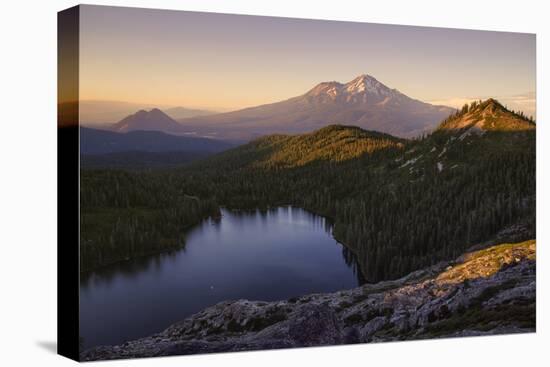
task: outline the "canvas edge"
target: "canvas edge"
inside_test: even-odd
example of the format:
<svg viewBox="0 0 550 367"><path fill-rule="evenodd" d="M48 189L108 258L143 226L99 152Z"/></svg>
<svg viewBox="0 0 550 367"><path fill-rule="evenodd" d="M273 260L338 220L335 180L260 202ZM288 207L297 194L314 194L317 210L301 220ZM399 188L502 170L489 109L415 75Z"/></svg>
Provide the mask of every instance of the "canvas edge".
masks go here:
<svg viewBox="0 0 550 367"><path fill-rule="evenodd" d="M79 361L79 220L79 114L79 38L80 6L75 6L59 12L57 16L58 57L57 70L58 94L57 117L58 121L57 132L57 196L58 213L57 219L57 353L73 360Z"/></svg>

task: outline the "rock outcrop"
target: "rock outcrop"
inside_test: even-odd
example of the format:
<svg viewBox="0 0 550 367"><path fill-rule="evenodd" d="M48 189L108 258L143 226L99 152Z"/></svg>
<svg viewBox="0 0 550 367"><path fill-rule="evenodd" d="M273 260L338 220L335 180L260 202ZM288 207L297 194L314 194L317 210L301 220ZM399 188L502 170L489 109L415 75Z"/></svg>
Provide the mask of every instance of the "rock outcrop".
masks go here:
<svg viewBox="0 0 550 367"><path fill-rule="evenodd" d="M519 243L502 244L465 254L453 262L442 263L414 273L395 281L387 281L329 294L315 294L277 302L265 302L242 300L223 302L196 314L155 335L116 346L98 347L81 353L81 360L96 360L268 349L434 338L530 332L535 331L536 267L535 260L536 246L534 240Z"/></svg>

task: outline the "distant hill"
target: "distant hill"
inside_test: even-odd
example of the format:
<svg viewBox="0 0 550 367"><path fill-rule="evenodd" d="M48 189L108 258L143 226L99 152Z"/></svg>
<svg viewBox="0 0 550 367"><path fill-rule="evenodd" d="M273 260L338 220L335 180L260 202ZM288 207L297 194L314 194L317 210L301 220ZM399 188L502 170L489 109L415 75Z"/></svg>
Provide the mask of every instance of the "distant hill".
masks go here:
<svg viewBox="0 0 550 367"><path fill-rule="evenodd" d="M502 160L507 159L513 160L523 155L534 154L536 124L522 115L507 109L494 99L482 100L465 106L440 124L434 132L425 139L418 142L394 162L397 167L396 175L402 177L423 177L427 174L439 176L453 176L464 170L472 170L478 168L482 161L498 157Z"/></svg>
<svg viewBox="0 0 550 367"><path fill-rule="evenodd" d="M374 131L369 131L355 126L331 125L309 133L291 135L281 134L266 135L250 142L211 157L199 164L203 167L214 167L218 169L267 168L290 168L302 166L316 161L337 162L350 161L371 153L387 150L402 151L402 156L388 163L383 156L377 161L381 165L387 164L394 169L384 171L387 177L401 176L403 172L424 172L428 170L439 171L458 168L470 160L475 161L479 154L496 153L500 154L511 153L530 145L537 125L524 116L507 109L495 99L471 103L443 120L427 138L417 141L413 141ZM403 148L407 146L412 147L405 152Z"/></svg>
<svg viewBox="0 0 550 367"><path fill-rule="evenodd" d="M150 131L176 132L180 131L181 126L173 119L157 108L155 108L149 111L141 110L124 118L114 125L113 130L119 132L125 132L137 130Z"/></svg>
<svg viewBox="0 0 550 367"><path fill-rule="evenodd" d="M272 135L259 138L249 143L210 158L205 164L219 164L226 167L234 166L241 168L246 166L253 167L274 167L285 168L302 166L317 161L325 161L340 162L357 158L365 154L388 148L402 148L404 140L382 133L364 130L355 126L330 125L314 132L300 135Z"/></svg>
<svg viewBox="0 0 550 367"><path fill-rule="evenodd" d="M129 152L200 152L212 154L231 148L233 145L225 142L212 139L194 137L176 136L157 131L133 131L124 133L80 127L80 144L81 154L99 154Z"/></svg>
<svg viewBox="0 0 550 367"><path fill-rule="evenodd" d="M184 130L239 139L251 139L268 134L283 133L300 133L313 131L328 125L343 123L390 134L401 137L412 137L431 131L442 120L456 110L445 106L436 106L413 99L396 90L388 87L369 75L361 75L347 83L325 82L319 84L303 95L279 102L220 114L179 120Z"/></svg>
<svg viewBox="0 0 550 367"><path fill-rule="evenodd" d="M181 169L152 175L131 176L126 172L108 172L102 182L95 173L90 173L89 199L94 203L109 200L104 190L109 182L126 183L127 188L109 199L112 206L132 200L140 204L150 199L150 187L163 195L158 197L172 204L181 198L182 193L213 201L217 205L235 209L258 209L291 204L330 218L334 222L333 235L352 252L360 265L361 271L368 282L393 279L426 266L454 258L472 246L517 232L517 242L535 237L536 189L536 125L520 114L510 111L493 99L466 106L439 124L434 132L419 139L401 139L384 133L368 131L354 126L330 125L315 131L296 135L270 135L190 164ZM157 198L146 205L156 209ZM166 223L160 218L156 225L160 228Z"/></svg>
<svg viewBox="0 0 550 367"><path fill-rule="evenodd" d="M210 111L199 109L193 109L180 106L167 106L148 103L137 103L120 101L98 100L81 100L79 103L80 123L88 126L95 125L112 124L134 113L139 110L149 110L154 108L158 108L166 113L173 119L186 118L216 113L215 111Z"/></svg>
<svg viewBox="0 0 550 367"><path fill-rule="evenodd" d="M295 136L277 135L264 137L190 165L194 178L209 183L223 177L211 190L221 205L232 208L261 208L289 203L335 219L334 237L352 250L359 260L366 280L375 281L396 277L419 268L419 264L431 264L454 257L470 246L491 239L500 231L521 229L525 239L534 237L535 219L535 171L536 125L521 115L507 109L493 99L469 105L442 122L434 132L420 139L406 140L349 126L329 126L314 132Z"/></svg>

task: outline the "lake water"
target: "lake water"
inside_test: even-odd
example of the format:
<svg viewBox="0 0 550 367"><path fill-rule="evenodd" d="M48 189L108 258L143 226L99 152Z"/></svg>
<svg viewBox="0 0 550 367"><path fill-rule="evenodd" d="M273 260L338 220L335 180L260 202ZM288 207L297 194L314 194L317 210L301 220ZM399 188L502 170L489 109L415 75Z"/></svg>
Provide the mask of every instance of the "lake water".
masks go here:
<svg viewBox="0 0 550 367"><path fill-rule="evenodd" d="M100 345L119 344L129 340L147 336L163 330L171 324L223 300L245 299L270 301L319 292L328 292L355 287L362 283L360 272L352 254L331 236L332 227L327 219L298 208L280 207L268 211L234 212L222 209L222 217L218 219L208 219L187 233L185 249L145 258L122 262L81 277L80 288L80 331L85 348Z"/></svg>

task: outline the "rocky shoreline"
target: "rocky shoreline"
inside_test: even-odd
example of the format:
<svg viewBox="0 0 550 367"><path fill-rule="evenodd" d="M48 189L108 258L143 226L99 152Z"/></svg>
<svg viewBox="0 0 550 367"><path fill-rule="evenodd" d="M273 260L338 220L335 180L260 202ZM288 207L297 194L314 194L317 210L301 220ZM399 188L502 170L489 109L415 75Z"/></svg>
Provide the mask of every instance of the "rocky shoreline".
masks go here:
<svg viewBox="0 0 550 367"><path fill-rule="evenodd" d="M442 263L410 274L398 280L365 285L354 289L327 294L316 294L275 302L240 300L223 302L208 308L154 335L115 346L102 346L81 352L82 361L237 351L287 348L433 338L535 332L536 282L536 245L534 239L526 242L500 244L466 254L451 262Z"/></svg>

